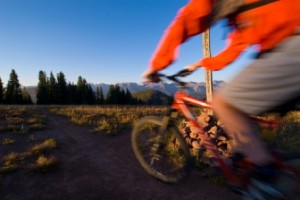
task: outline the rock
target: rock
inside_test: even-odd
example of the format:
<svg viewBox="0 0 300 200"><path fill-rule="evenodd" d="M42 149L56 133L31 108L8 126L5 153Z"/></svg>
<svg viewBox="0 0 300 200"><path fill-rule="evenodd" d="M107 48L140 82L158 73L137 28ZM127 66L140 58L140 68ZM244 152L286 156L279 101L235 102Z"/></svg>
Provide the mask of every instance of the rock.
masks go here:
<svg viewBox="0 0 300 200"><path fill-rule="evenodd" d="M207 132L211 134L217 135L218 127L216 126L212 126L214 127L211 127L209 131Z"/></svg>
<svg viewBox="0 0 300 200"><path fill-rule="evenodd" d="M208 135L210 138L215 139L216 139L217 135L215 134L213 134L209 132Z"/></svg>
<svg viewBox="0 0 300 200"><path fill-rule="evenodd" d="M197 120L203 129L206 133L216 144L217 148L220 152L221 155L226 158L232 155L232 143L231 139L228 138L226 133L225 132L222 128L223 124L220 120L218 121L212 116L205 114L201 114L201 115L197 117ZM185 126L182 130L185 139L191 150L191 152L196 152L205 151L205 155L198 154L194 154L198 157L202 159L208 158L211 156L206 153L205 148L202 144L201 140L198 133L198 129L194 127L193 127L192 123L188 122L183 124Z"/></svg>
<svg viewBox="0 0 300 200"><path fill-rule="evenodd" d="M217 123L218 126L223 126L224 125L222 121L221 123L221 120L218 120Z"/></svg>
<svg viewBox="0 0 300 200"><path fill-rule="evenodd" d="M190 137L194 139L199 139L199 134L198 133L194 131L195 132L190 132Z"/></svg>
<svg viewBox="0 0 300 200"><path fill-rule="evenodd" d="M205 128L208 126L209 126L210 117L208 115L204 114L203 114L199 116L198 115L197 120L202 127Z"/></svg>
<svg viewBox="0 0 300 200"><path fill-rule="evenodd" d="M199 141L195 140L193 142L192 140L192 145L193 149L198 150L201 148L201 144L200 146Z"/></svg>
<svg viewBox="0 0 300 200"><path fill-rule="evenodd" d="M216 140L221 141L226 141L228 139L226 137L221 135L222 136L218 136L216 139Z"/></svg>
<svg viewBox="0 0 300 200"><path fill-rule="evenodd" d="M184 129L184 133L189 134L190 134L190 131L191 133L190 127L185 127Z"/></svg>

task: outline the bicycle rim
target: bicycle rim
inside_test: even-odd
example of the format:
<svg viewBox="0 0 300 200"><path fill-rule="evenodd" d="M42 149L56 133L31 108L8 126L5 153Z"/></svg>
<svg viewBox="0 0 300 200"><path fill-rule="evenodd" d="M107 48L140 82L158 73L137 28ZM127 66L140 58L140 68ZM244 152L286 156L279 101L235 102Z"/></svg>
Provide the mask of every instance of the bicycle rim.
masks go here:
<svg viewBox="0 0 300 200"><path fill-rule="evenodd" d="M184 178L187 174L189 166L189 151L181 135L175 127L169 127L164 134L159 134L160 127L162 126L162 119L155 117L145 117L138 122L135 126L132 133L132 147L136 157L139 162L144 169L151 175L160 180L164 182L171 183L175 183L179 181Z"/></svg>

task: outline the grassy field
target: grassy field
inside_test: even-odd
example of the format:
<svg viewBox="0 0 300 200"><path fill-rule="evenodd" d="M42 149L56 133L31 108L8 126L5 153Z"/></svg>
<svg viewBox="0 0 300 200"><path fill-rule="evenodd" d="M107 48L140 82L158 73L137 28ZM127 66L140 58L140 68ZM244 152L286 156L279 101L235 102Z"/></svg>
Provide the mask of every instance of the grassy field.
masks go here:
<svg viewBox="0 0 300 200"><path fill-rule="evenodd" d="M65 106L61 107L51 107L50 112L63 116L68 117L73 124L81 126L86 126L90 127L93 131L97 132L101 132L105 134L112 135L118 134L121 130L126 129L131 129L137 121L139 119L144 116L152 115L159 116L163 116L167 111L167 107L149 106L87 106Z"/></svg>
<svg viewBox="0 0 300 200"><path fill-rule="evenodd" d="M299 151L300 143L300 112L298 111L294 111L289 113L284 117L282 121L282 125L281 125L276 133L277 133L274 138L271 142L278 146L279 146L284 149L292 151Z"/></svg>
<svg viewBox="0 0 300 200"><path fill-rule="evenodd" d="M103 133L109 135L117 135L124 129L130 130L134 126L138 119L144 116L153 115L162 117L167 111L167 107L151 107L143 106L139 107L125 106L107 106L103 107L99 106L98 107L92 106L68 106L64 107L54 107L50 108L51 112L68 118L73 123L79 126L87 126L93 131ZM277 146L284 150L291 151L298 150L300 145L300 112L293 111L283 118L281 127L276 132L268 133L267 137L264 136L265 140L271 145ZM224 177L212 174L204 178L215 185L224 186L225 182ZM211 168L202 162L196 157L194 159L195 167L201 170L208 170ZM271 119L276 117L273 113L260 117L266 119ZM202 112L197 109L197 113L199 114ZM178 125L181 126L180 121Z"/></svg>
<svg viewBox="0 0 300 200"><path fill-rule="evenodd" d="M95 132L101 132L105 134L112 135L116 135L124 129L131 129L140 117L146 116L153 115L162 117L167 111L167 107L149 106L79 106L64 106L62 107L51 107L50 110L53 113L63 116L68 117L72 123L81 126L86 126ZM282 126L274 133L268 136L268 142L274 145L276 145L287 150L296 150L300 145L300 111L292 111L285 116L282 121ZM262 118L269 119L276 117L274 114L269 114L262 117ZM202 112L199 110L198 114ZM179 124L180 127L180 121Z"/></svg>
<svg viewBox="0 0 300 200"><path fill-rule="evenodd" d="M48 136L42 135L42 133L45 127L46 119L41 113L41 109L37 107L17 106L0 106L0 157L0 174L6 174L20 169L44 172L48 171L57 164L57 160L52 150L56 148L57 142L52 138L44 138Z"/></svg>
<svg viewBox="0 0 300 200"><path fill-rule="evenodd" d="M47 121L47 117L43 115L43 110L48 109L53 114L67 117L74 125L88 127L92 132L110 135L117 135L125 129L130 134L130 130L141 117L150 115L163 116L167 111L167 107L149 106L57 106L44 107L32 106L0 106L0 153L1 157L0 164L0 174L4 174L10 172L21 169L46 172L56 166L58 162L57 157L57 141L53 138L49 138L43 134ZM267 138L269 143L280 147L284 149L293 151L298 149L300 145L300 112L290 112L283 120L282 126L278 130L276 134L271 138ZM263 118L273 118L275 115L268 115Z"/></svg>

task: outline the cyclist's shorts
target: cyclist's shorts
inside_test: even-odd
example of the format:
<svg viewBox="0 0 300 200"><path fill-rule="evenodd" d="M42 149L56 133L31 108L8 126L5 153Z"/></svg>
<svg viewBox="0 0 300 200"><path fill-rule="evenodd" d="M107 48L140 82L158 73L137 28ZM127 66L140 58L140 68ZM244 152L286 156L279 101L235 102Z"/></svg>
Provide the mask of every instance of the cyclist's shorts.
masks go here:
<svg viewBox="0 0 300 200"><path fill-rule="evenodd" d="M260 114L284 103L300 95L300 35L294 35L287 39L270 52L264 54L258 59L257 59L221 88L219 89L219 93L224 97L226 101L235 107L244 112L251 115L255 115Z"/></svg>

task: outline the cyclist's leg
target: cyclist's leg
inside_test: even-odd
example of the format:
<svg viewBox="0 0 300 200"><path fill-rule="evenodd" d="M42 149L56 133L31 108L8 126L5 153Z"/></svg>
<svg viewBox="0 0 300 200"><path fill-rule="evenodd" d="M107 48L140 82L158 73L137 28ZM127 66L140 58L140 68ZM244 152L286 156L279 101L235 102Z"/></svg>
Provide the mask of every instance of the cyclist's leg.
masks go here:
<svg viewBox="0 0 300 200"><path fill-rule="evenodd" d="M297 96L300 92L300 55L300 34L289 38L271 52L254 61L250 66L245 69L216 93L214 97L213 104L215 108L215 112L222 121L226 124L227 132L233 137L238 139L237 141L251 161L259 165L270 161L270 156L266 152L262 142L257 138L256 134L251 125L251 121L247 117L247 115L256 115L281 104Z"/></svg>
<svg viewBox="0 0 300 200"><path fill-rule="evenodd" d="M241 152L246 155L251 162L259 165L263 165L272 162L272 158L266 149L262 141L258 137L255 133L256 133L255 129L252 122L251 122L246 114L227 103L223 96L219 94L215 94L213 100L214 98L213 102L215 106L215 112L217 116L225 125L225 129L228 134L232 137L234 142L233 146L237 152Z"/></svg>

